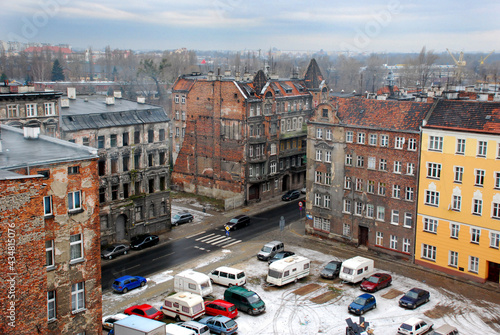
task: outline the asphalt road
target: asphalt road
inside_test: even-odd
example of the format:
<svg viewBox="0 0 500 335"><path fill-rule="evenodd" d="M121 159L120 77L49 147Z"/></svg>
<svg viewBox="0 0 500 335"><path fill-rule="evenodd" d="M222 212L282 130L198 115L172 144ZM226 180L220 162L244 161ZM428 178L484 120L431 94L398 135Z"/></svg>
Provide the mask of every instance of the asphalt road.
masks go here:
<svg viewBox="0 0 500 335"><path fill-rule="evenodd" d="M101 282L103 291L110 289L114 279L131 273L145 277L168 268L181 264L212 251L247 241L279 227L280 217L284 217L286 225L299 219L304 212L299 211L298 200L284 203L282 206L265 211L250 217L251 221L249 226L229 233L229 237L226 236L223 225L206 231L201 231L187 237L158 245L141 251L131 251L129 255L120 257L110 262L102 261L101 273L102 277Z"/></svg>

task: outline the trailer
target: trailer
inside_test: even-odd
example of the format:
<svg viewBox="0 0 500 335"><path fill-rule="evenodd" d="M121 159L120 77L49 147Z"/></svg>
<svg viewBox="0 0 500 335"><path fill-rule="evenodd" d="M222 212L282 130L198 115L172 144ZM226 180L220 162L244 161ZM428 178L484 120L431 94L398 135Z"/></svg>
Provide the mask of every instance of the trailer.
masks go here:
<svg viewBox="0 0 500 335"><path fill-rule="evenodd" d="M190 321L199 318L205 314L205 307L203 298L199 295L188 292L179 292L166 298L163 306L160 307L165 316L175 319L177 322L182 321Z"/></svg>
<svg viewBox="0 0 500 335"><path fill-rule="evenodd" d="M269 269L266 281L271 284L278 286L282 286L287 284L291 282L296 282L297 280L307 276L310 274L310 260L304 257L300 256L291 256L274 262L269 265Z"/></svg>
<svg viewBox="0 0 500 335"><path fill-rule="evenodd" d="M134 315L131 315L126 318L115 322L113 329L114 335L166 335L166 324L160 321L152 320L142 317Z"/></svg>
<svg viewBox="0 0 500 335"><path fill-rule="evenodd" d="M174 288L175 292L188 292L200 295L200 296L204 297L211 294L213 292L213 288L209 276L203 273L199 272L190 269L181 272L174 276Z"/></svg>
<svg viewBox="0 0 500 335"><path fill-rule="evenodd" d="M346 260L342 263L342 265L340 272L339 277L343 282L348 282L354 284L360 282L371 275L375 272L374 267L374 260L359 256L357 256Z"/></svg>

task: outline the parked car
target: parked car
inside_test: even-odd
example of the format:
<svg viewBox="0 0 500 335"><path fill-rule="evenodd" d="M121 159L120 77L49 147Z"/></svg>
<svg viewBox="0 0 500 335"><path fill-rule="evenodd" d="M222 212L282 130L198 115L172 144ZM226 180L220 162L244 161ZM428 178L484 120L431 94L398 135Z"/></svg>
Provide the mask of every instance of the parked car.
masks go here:
<svg viewBox="0 0 500 335"><path fill-rule="evenodd" d="M270 264L278 260L289 257L295 255L295 253L290 251L282 251L277 253L274 256L268 260L268 264Z"/></svg>
<svg viewBox="0 0 500 335"><path fill-rule="evenodd" d="M337 261L333 260L326 264L326 265L320 273L320 277L327 279L333 279L339 276L340 268L341 270L342 263L341 261Z"/></svg>
<svg viewBox="0 0 500 335"><path fill-rule="evenodd" d="M457 328L453 326L446 324L434 329L429 335L459 335L459 332Z"/></svg>
<svg viewBox="0 0 500 335"><path fill-rule="evenodd" d="M135 315L155 320L162 320L164 316L164 314L160 311L154 307L148 304L143 304L141 305L135 305L125 309L124 313L128 315Z"/></svg>
<svg viewBox="0 0 500 335"><path fill-rule="evenodd" d="M392 282L392 276L388 274L384 273L375 273L366 279L361 283L360 288L364 291L370 292L374 292L386 287L388 287Z"/></svg>
<svg viewBox="0 0 500 335"><path fill-rule="evenodd" d="M220 315L217 316L205 317L199 320L199 322L208 326L211 332L230 335L236 332L238 328L237 323L233 320L227 317Z"/></svg>
<svg viewBox="0 0 500 335"><path fill-rule="evenodd" d="M265 312L266 307L264 301L260 298L258 294L253 291L247 289L243 287L237 286L232 286L225 290L224 295L224 300L233 303L239 311L243 311L251 315L256 315Z"/></svg>
<svg viewBox="0 0 500 335"><path fill-rule="evenodd" d="M117 292L126 293L131 290L136 288L145 286L147 282L146 278L139 276L131 276L127 275L116 279L113 283L112 286L113 290Z"/></svg>
<svg viewBox="0 0 500 335"><path fill-rule="evenodd" d="M142 234L134 237L131 240L131 248L135 250L143 249L149 247L156 245L159 241L159 237L155 235L146 234Z"/></svg>
<svg viewBox="0 0 500 335"><path fill-rule="evenodd" d="M428 291L421 289L417 288L413 288L407 292L404 296L400 298L399 303L400 306L402 307L414 309L419 306L429 301L430 297L430 293Z"/></svg>
<svg viewBox="0 0 500 335"><path fill-rule="evenodd" d="M225 225L225 227L229 227L229 230L235 230L244 227L248 226L250 223L250 219L248 216L244 215L240 215L233 218L228 222Z"/></svg>
<svg viewBox="0 0 500 335"><path fill-rule="evenodd" d="M376 300L374 296L366 293L361 295L354 299L354 300L348 307L348 311L357 315L361 315L370 310L376 308Z"/></svg>
<svg viewBox="0 0 500 335"><path fill-rule="evenodd" d="M121 313L119 313L115 315L105 316L102 319L102 326L104 330L109 330L113 329L113 326L114 322L121 320L127 317L128 317L128 315Z"/></svg>
<svg viewBox="0 0 500 335"><path fill-rule="evenodd" d="M301 195L302 194L306 194L307 192L306 187L302 188L300 190Z"/></svg>
<svg viewBox="0 0 500 335"><path fill-rule="evenodd" d="M285 201L290 201L296 199L300 197L300 192L297 190L291 190L287 192L282 196L282 200Z"/></svg>
<svg viewBox="0 0 500 335"><path fill-rule="evenodd" d="M113 244L101 252L101 258L107 259L111 259L114 257L121 255L126 255L130 249L128 245L122 244Z"/></svg>
<svg viewBox="0 0 500 335"><path fill-rule="evenodd" d="M398 329L398 334L405 335L418 335L423 334L432 329L433 325L433 323L428 323L423 320L418 318L412 317L400 325Z"/></svg>
<svg viewBox="0 0 500 335"><path fill-rule="evenodd" d="M224 300L217 299L213 301L205 301L205 314L211 316L222 315L233 319L238 316L238 311L236 307L233 303L228 302Z"/></svg>
<svg viewBox="0 0 500 335"><path fill-rule="evenodd" d="M280 241L272 241L270 242L265 244L259 252L258 251L257 258L260 260L267 261L271 258L277 253L283 251L284 251L284 243Z"/></svg>
<svg viewBox="0 0 500 335"><path fill-rule="evenodd" d="M210 335L210 330L207 325L200 323L196 321L187 321L183 322L180 322L176 324L180 326L188 329L194 331L196 335Z"/></svg>
<svg viewBox="0 0 500 335"><path fill-rule="evenodd" d="M176 226L180 224L193 222L194 218L192 214L187 212L182 212L184 213L179 213L174 215L172 218L171 223L172 221L172 225Z"/></svg>

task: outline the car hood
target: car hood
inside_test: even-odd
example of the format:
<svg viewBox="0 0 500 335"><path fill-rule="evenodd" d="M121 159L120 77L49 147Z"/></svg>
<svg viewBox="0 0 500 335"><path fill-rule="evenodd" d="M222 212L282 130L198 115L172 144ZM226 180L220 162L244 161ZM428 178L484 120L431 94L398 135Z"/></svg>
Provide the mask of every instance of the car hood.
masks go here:
<svg viewBox="0 0 500 335"><path fill-rule="evenodd" d="M368 282L363 282L361 285L361 287L368 288L366 289L371 289L375 288L377 284L370 282L366 281Z"/></svg>
<svg viewBox="0 0 500 335"><path fill-rule="evenodd" d="M402 296L404 297L401 297L399 301L401 302L410 303L412 304L416 302L416 300L412 298L406 296Z"/></svg>
<svg viewBox="0 0 500 335"><path fill-rule="evenodd" d="M321 272L321 274L326 275L332 275L334 274L334 270L328 269L323 269Z"/></svg>
<svg viewBox="0 0 500 335"><path fill-rule="evenodd" d="M352 302L349 306L349 308L351 308L355 309L360 310L366 307L363 305L358 304L354 302Z"/></svg>

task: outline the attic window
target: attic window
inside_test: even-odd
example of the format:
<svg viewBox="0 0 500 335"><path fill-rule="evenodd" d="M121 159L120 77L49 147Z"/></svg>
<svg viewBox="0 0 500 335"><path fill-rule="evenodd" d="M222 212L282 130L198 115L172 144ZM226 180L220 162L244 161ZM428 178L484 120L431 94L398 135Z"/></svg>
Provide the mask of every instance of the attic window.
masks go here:
<svg viewBox="0 0 500 335"><path fill-rule="evenodd" d="M101 116L103 119L107 119L107 115L105 114L101 114Z"/></svg>
<svg viewBox="0 0 500 335"><path fill-rule="evenodd" d="M491 115L487 115L485 118L488 120L492 119L491 118Z"/></svg>
<svg viewBox="0 0 500 335"><path fill-rule="evenodd" d="M366 110L362 109L360 111L361 114L365 112L364 111Z"/></svg>
<svg viewBox="0 0 500 335"><path fill-rule="evenodd" d="M72 122L76 121L75 120L73 116L69 116L68 119Z"/></svg>

